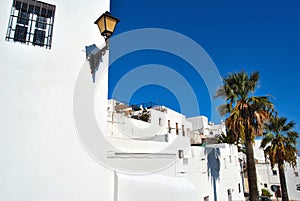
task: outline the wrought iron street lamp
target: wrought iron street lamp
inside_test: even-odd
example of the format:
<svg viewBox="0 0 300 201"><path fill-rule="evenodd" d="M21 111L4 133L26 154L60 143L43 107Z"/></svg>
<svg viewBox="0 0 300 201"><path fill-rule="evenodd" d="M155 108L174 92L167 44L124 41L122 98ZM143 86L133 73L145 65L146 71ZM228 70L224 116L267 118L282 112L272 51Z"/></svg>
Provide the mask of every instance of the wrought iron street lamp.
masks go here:
<svg viewBox="0 0 300 201"><path fill-rule="evenodd" d="M105 39L106 40L108 40L112 35L118 22L119 22L119 19L118 19L111 14L111 13L107 11L101 15L95 22L95 24L97 24L101 34Z"/></svg>
<svg viewBox="0 0 300 201"><path fill-rule="evenodd" d="M95 45L86 46L86 57L89 62L90 67L93 80L94 83L95 81L95 77L96 71L97 71L103 56L104 56L106 52L109 48L109 38L113 35L115 28L117 24L120 20L116 18L110 13L107 11L101 15L94 23L97 24L101 34L105 39L106 44L105 45L102 49L100 49Z"/></svg>

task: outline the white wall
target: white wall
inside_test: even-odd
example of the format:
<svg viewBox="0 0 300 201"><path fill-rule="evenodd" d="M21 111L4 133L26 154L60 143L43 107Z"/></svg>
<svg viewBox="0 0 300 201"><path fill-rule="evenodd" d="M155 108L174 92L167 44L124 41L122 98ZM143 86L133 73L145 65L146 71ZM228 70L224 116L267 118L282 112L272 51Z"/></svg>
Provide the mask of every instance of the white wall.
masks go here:
<svg viewBox="0 0 300 201"><path fill-rule="evenodd" d="M208 175L207 160L207 156L204 147L192 147L191 151L192 153L192 157L188 158L188 167L187 172L186 174L190 181L197 187L198 191L197 197L199 197L199 200L204 200L204 197L209 196L209 200L214 200L213 195L213 185L211 181L211 179Z"/></svg>
<svg viewBox="0 0 300 201"><path fill-rule="evenodd" d="M1 93L0 104L0 131L1 135L0 150L1 169L0 174L0 200L11 201L15 200L42 201L54 200L59 201L89 200L90 201L103 199L103 197L112 198L113 178L112 172L102 167L89 156L81 144L76 132L73 117L73 91L78 74L85 61L85 46L95 43L100 47L104 42L94 21L100 14L109 9L109 0L95 1L89 1L79 0L75 1L55 0L44 0L48 3L56 5L52 50L4 41L8 23L12 0L2 0L0 8L0 37L2 41L0 47L1 59L0 78L0 89ZM85 74L90 77L88 67ZM93 85L90 78L90 85Z"/></svg>
<svg viewBox="0 0 300 201"><path fill-rule="evenodd" d="M232 196L232 200L243 200L244 196L243 188L241 171L241 167L239 163L237 147L233 146L234 145L229 146L228 144L225 144L225 148L221 148L221 166L220 183L219 188L220 186L220 192L218 200L223 200L225 196L226 197L228 198L228 192L230 189Z"/></svg>
<svg viewBox="0 0 300 201"><path fill-rule="evenodd" d="M170 177L162 175L155 174L150 175L134 176L123 174L117 174L117 185L118 191L117 195L118 197L118 201L138 201L142 200L147 201L159 200L164 201L195 201L199 200L196 193L198 189L185 178L183 177Z"/></svg>
<svg viewBox="0 0 300 201"><path fill-rule="evenodd" d="M108 130L107 132L109 137L123 139L149 139L153 143L151 140L157 136L161 136L168 135L169 143L173 143L174 139L180 137L184 140L183 144L187 144L189 146L185 141L189 141L188 134L188 130L192 130L191 122L187 121L185 116L179 113L168 108L166 108L166 111L160 111L156 109L148 109L150 115L150 121L146 122L139 120L134 119L128 116L121 112L119 113L112 110L108 112L107 121ZM113 108L112 104L114 104L118 101L108 100L108 108ZM168 121L170 121L171 132L169 133ZM178 135L176 132L176 122L178 125ZM182 130L184 124L184 135ZM161 124L159 123L159 119L161 119Z"/></svg>
<svg viewBox="0 0 300 201"><path fill-rule="evenodd" d="M204 200L204 197L209 196L209 200L225 201L228 200L228 193L229 188L232 193L232 200L244 200L244 194L242 186L242 178L240 174L240 166L238 160L238 153L236 147L225 144L220 144L216 145L209 145L205 147L192 147L192 157L188 159L188 163L187 176L192 183L197 186L198 191L198 195L200 198L200 200ZM239 189L238 184L240 184L240 192Z"/></svg>
<svg viewBox="0 0 300 201"><path fill-rule="evenodd" d="M226 134L226 130L225 123L223 122L220 124L215 124L211 125L209 129L210 135L219 135L223 133Z"/></svg>
<svg viewBox="0 0 300 201"><path fill-rule="evenodd" d="M122 113L113 112L112 109L108 114L107 135L107 139L114 148L106 151L110 152L111 161L122 170L125 171L131 169L135 172L140 172L157 171L169 167L169 170L165 170L163 174L175 176L175 163L178 158L179 150L188 150L190 147L190 139L187 134L183 137L181 124L185 124L185 116L169 109L162 112L155 109L149 109L151 121L150 123L139 120L133 119ZM116 103L117 101L108 100L108 108L114 108L112 105ZM168 120L171 120L171 133L168 133ZM178 122L178 127L180 132L176 135L176 122ZM159 124L159 118L161 118L161 124ZM186 124L190 129L190 123ZM130 160L121 159L124 157ZM118 155L119 153L123 154L122 156ZM164 157L165 153L168 156ZM127 154L125 157L123 153Z"/></svg>
<svg viewBox="0 0 300 201"><path fill-rule="evenodd" d="M204 116L196 116L198 117L194 117L188 118L188 121L192 122L193 131L194 130L198 130L198 132L202 134L206 135L210 134L208 132L208 118Z"/></svg>
<svg viewBox="0 0 300 201"><path fill-rule="evenodd" d="M208 122L208 118L204 116L196 116L198 117L194 117L188 118L186 119L192 123L192 129L194 132L195 133L202 134L208 137L210 136L219 135L222 133L222 132L226 134L226 130L225 123L223 122L220 123L222 124L215 124L211 122Z"/></svg>
<svg viewBox="0 0 300 201"><path fill-rule="evenodd" d="M244 193L242 187L242 178L240 172L241 172L240 165L238 159L238 154L237 147L232 145L231 146L227 144L219 144L217 145L208 145L207 148L208 150L215 149L219 149L220 153L218 157L220 161L220 168L219 177L217 181L217 193L218 199L216 200L229 200L228 193L228 191L230 191L232 195L232 200L243 200L244 198ZM211 171L213 171L213 165Z"/></svg>
<svg viewBox="0 0 300 201"><path fill-rule="evenodd" d="M290 200L300 200L300 190L299 192L296 188L297 183L299 186L300 182L300 176L299 178L300 169L300 158L298 155L297 162L297 166L295 170L289 167L286 167L286 176L288 189L289 197ZM295 172L298 172L298 176L295 176Z"/></svg>

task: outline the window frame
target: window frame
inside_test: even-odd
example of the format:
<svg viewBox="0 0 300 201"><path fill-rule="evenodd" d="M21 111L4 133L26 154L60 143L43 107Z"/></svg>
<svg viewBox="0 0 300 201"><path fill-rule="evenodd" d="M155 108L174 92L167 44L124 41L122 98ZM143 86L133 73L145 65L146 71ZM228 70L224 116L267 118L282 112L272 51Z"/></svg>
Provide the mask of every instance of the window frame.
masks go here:
<svg viewBox="0 0 300 201"><path fill-rule="evenodd" d="M51 49L52 43L54 22L55 16L56 6L51 4L35 0L13 0L7 31L6 36L6 41L20 42L24 44L29 45L44 47L47 49ZM22 33L21 29L25 30Z"/></svg>

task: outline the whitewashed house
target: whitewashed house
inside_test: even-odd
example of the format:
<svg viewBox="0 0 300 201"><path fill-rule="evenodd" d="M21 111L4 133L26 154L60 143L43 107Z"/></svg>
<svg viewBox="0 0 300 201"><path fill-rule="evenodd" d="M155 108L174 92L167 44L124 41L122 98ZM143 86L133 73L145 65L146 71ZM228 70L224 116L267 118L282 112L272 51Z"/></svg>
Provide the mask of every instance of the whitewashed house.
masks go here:
<svg viewBox="0 0 300 201"><path fill-rule="evenodd" d="M56 0L37 1L33 0L2 0L0 8L0 21L2 42L0 48L1 55L0 82L1 97L0 102L1 119L0 128L1 137L0 146L1 171L0 200L13 201L23 200L30 201L65 201L84 200L88 201L105 200L111 201L164 200L176 201L203 200L243 200L243 191L241 187L240 166L238 162L236 149L227 145L209 145L205 147L198 143L190 144L190 136L203 134L194 132L200 128L183 115L164 107L150 108L151 121L143 121L133 118L134 112L127 108L116 110L114 100L107 102L108 82L108 71L102 70L108 67L109 49L103 55L95 81L101 77L100 81L93 84L85 47L95 44L101 49L105 44L94 21L103 13L109 10L110 0L90 1L78 0L74 1ZM91 111L95 116L96 121L101 128L106 143L104 147L89 147L94 143L89 136L99 137L100 133L95 133L90 117ZM99 154L103 161L96 160ZM212 130L218 129L211 125ZM96 151L100 148L101 152Z"/></svg>
<svg viewBox="0 0 300 201"><path fill-rule="evenodd" d="M202 200L244 200L244 195L243 184L240 164L236 147L225 144L209 144L201 143L190 146L191 137L198 135L205 136L202 134L198 133L199 125L195 124L183 115L163 106L152 105L146 108L126 105L115 100L110 100L108 104L108 122L107 126L108 130L107 135L109 141L117 147L120 152L112 152L110 156L111 160L118 160L126 158L132 160L136 160L130 165L141 167L145 165L142 170L146 170L150 167L148 162L158 164L170 163L165 168L152 174L156 179L163 175L164 178L169 178L173 183L177 178L195 188L196 197ZM146 110L149 118L143 120L139 118ZM122 165L128 168L129 165L123 160ZM191 119L208 119L202 116L200 117ZM164 185L162 183L157 185Z"/></svg>
<svg viewBox="0 0 300 201"><path fill-rule="evenodd" d="M223 122L220 123L222 124L215 124L211 122L209 122L207 117L203 116L199 116L195 117L188 118L188 119L192 124L193 129L192 136L192 144L195 143L197 144L198 143L210 144L217 143L218 139L218 138L222 133L225 134L226 134L226 130L225 123Z"/></svg>
<svg viewBox="0 0 300 201"><path fill-rule="evenodd" d="M261 140L255 140L254 151L254 155L256 162L257 179L259 191L261 192L261 189L266 189L270 192L272 193L272 198L275 199L276 197L275 193L271 191L271 185L276 185L280 189L279 171L278 170L277 166L276 164L273 170L268 160L266 160L264 154L263 149L260 149ZM290 201L295 200L295 201L300 200L300 187L299 189L300 184L299 173L300 169L299 164L300 166L300 157L298 157L297 160L297 167L294 169L288 164L285 165L285 172L288 191Z"/></svg>

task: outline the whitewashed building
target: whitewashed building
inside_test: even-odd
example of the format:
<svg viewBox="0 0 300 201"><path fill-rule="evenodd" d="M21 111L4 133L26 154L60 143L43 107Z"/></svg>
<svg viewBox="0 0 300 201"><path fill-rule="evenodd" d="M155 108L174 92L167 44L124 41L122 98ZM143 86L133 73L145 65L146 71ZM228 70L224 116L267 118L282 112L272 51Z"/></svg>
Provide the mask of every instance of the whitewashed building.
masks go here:
<svg viewBox="0 0 300 201"><path fill-rule="evenodd" d="M125 158L136 161L130 165L137 165L141 166L145 165L144 169L147 169L149 165L148 160L151 163L164 163L169 161L169 165L165 168L151 175L155 178L162 177L173 182L179 179L189 186L195 188L195 196L201 200L243 200L244 196L243 183L240 163L236 147L225 144L209 144L201 143L190 146L191 137L198 135L204 137L203 133L199 133L199 125L194 123L183 115L177 112L163 106L152 105L145 108L141 106L130 106L111 99L108 103L108 129L107 136L110 142L116 146L120 152L113 152L108 156L113 160L120 160ZM208 119L205 116L190 118L194 120ZM146 111L148 118L144 119L140 118ZM132 183L131 186L138 185L137 183ZM156 186L164 185L163 182ZM131 164L125 164L126 168ZM123 160L123 165L127 162ZM167 185L172 186L172 184Z"/></svg>
<svg viewBox="0 0 300 201"><path fill-rule="evenodd" d="M258 187L261 193L261 189L266 189L270 192L272 193L272 198L275 199L275 194L271 189L271 185L276 185L280 189L279 171L278 170L277 165L275 165L274 169L271 169L271 166L268 160L265 159L264 153L262 149L260 149L261 140L255 140L254 151L254 156L256 160L256 169L257 173ZM287 185L288 189L289 199L292 201L292 200L296 201L300 200L300 181L299 176L300 166L299 168L300 162L300 157L298 157L297 160L297 166L295 169L291 168L289 164L285 164L285 172Z"/></svg>
<svg viewBox="0 0 300 201"><path fill-rule="evenodd" d="M108 72L100 70L108 66L109 50L103 55L96 80L101 76L101 81L93 84L90 72L89 63L86 59L85 47L94 44L102 48L105 44L94 22L102 13L109 10L110 0L90 1L78 0L74 1L54 0L37 1L33 0L2 0L0 10L0 36L3 40L0 47L1 56L0 81L1 96L0 101L0 131L1 135L0 148L1 169L0 200L13 201L23 200L30 201L65 201L84 200L88 201L105 200L111 201L164 200L186 200L243 200L243 190L241 186L240 167L237 161L237 150L227 145L190 146L190 136L197 128L184 116L167 108L151 108L151 122L146 122L128 117L126 111L121 114L112 109L114 104L112 100L107 105ZM92 133L91 127L84 129L78 123L82 119L88 121L86 110L94 112L98 123L103 129L104 137L114 148L104 149L103 156L115 169L99 163L88 149L83 137ZM129 174L127 170L139 171L144 170L143 174ZM96 101L91 102L90 97L94 97ZM82 80L84 85L78 85Z"/></svg>
<svg viewBox="0 0 300 201"><path fill-rule="evenodd" d="M218 139L218 138L222 133L226 135L226 130L225 123L221 121L221 124L214 124L213 122L209 122L207 117L203 116L199 116L195 117L192 117L187 119L192 123L193 130L191 138L192 138L192 144L195 143L210 144L217 143Z"/></svg>

